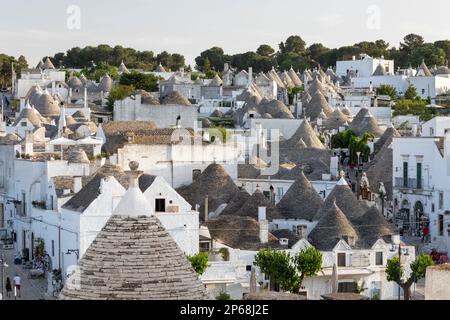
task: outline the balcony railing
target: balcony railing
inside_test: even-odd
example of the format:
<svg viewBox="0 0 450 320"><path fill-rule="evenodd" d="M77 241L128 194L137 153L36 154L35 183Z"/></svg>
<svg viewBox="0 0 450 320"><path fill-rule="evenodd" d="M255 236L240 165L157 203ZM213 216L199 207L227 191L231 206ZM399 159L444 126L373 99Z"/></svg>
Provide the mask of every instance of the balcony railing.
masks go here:
<svg viewBox="0 0 450 320"><path fill-rule="evenodd" d="M418 179L408 179L405 184L405 180L404 179L400 177L396 177L395 180L395 185L393 185L397 188L402 188L415 189L419 190L424 189L425 183L424 179L422 179L418 185Z"/></svg>

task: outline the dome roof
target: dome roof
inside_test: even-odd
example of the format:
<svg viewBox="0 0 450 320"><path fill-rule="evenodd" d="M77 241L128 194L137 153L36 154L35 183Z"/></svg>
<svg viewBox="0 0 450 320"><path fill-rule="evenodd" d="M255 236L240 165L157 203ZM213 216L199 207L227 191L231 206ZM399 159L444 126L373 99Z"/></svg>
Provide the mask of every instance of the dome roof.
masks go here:
<svg viewBox="0 0 450 320"><path fill-rule="evenodd" d="M166 69L162 66L161 62L157 67L155 71L156 72L163 73L161 72L166 72Z"/></svg>
<svg viewBox="0 0 450 320"><path fill-rule="evenodd" d="M438 67L436 71L435 70L435 75L450 75L450 69L446 66L442 66Z"/></svg>
<svg viewBox="0 0 450 320"><path fill-rule="evenodd" d="M68 81L67 83L70 88L74 88L79 87L83 85L82 81L76 76L72 76Z"/></svg>
<svg viewBox="0 0 450 320"><path fill-rule="evenodd" d="M36 104L35 103L35 107L40 114L45 117L50 117L59 116L60 114L60 108L58 102L47 92L49 91L44 91L44 92L39 98Z"/></svg>

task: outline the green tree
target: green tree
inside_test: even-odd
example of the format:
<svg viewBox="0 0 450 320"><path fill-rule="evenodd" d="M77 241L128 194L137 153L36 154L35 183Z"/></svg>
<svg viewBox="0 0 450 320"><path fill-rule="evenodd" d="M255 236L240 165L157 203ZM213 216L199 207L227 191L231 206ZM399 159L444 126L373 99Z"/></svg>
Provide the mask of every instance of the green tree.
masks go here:
<svg viewBox="0 0 450 320"><path fill-rule="evenodd" d="M254 265L259 267L262 272L270 277L271 289L275 287L275 284L279 284L282 290L289 292L294 292L299 286L301 282L290 254L284 251L274 250L270 248L268 249L260 250L256 256L255 259Z"/></svg>
<svg viewBox="0 0 450 320"><path fill-rule="evenodd" d="M377 95L385 95L389 96L393 99L395 99L397 95L397 91L396 91L395 87L394 87L390 85L380 85L376 90Z"/></svg>
<svg viewBox="0 0 450 320"><path fill-rule="evenodd" d="M291 35L293 36L288 37L285 42L281 42L279 45L280 52L283 53L287 53L289 52L294 53L301 54L305 53L305 47L306 43L305 42L300 36L296 35Z"/></svg>
<svg viewBox="0 0 450 320"><path fill-rule="evenodd" d="M292 52L287 52L285 53L279 54L277 58L280 70L289 70L291 67L295 70L303 70L309 67L310 65L308 58L302 55Z"/></svg>
<svg viewBox="0 0 450 320"><path fill-rule="evenodd" d="M173 70L179 70L179 69L184 67L185 65L185 60L184 56L180 54L175 53L173 54L172 55L172 62L170 68Z"/></svg>
<svg viewBox="0 0 450 320"><path fill-rule="evenodd" d="M300 275L299 289L302 284L305 277L312 277L316 275L320 271L322 267L322 255L320 251L313 247L309 247L300 251L295 257L295 264L298 271Z"/></svg>
<svg viewBox="0 0 450 320"><path fill-rule="evenodd" d="M409 85L405 93L405 99L409 99L411 100L417 97L417 91L414 85Z"/></svg>
<svg viewBox="0 0 450 320"><path fill-rule="evenodd" d="M400 43L400 50L409 53L416 49L420 47L424 44L424 39L422 36L415 34L409 34L404 37L404 42Z"/></svg>
<svg viewBox="0 0 450 320"><path fill-rule="evenodd" d="M218 47L213 47L206 50L201 53L195 60L198 70L205 72L206 68L206 61L208 61L212 70L219 71L223 70L224 63L230 61L230 57L226 56L222 48Z"/></svg>
<svg viewBox="0 0 450 320"><path fill-rule="evenodd" d="M331 50L323 45L324 44L318 43L317 43L310 45L307 51L311 60L315 61L321 65L324 66L329 66L328 62L327 61L327 53Z"/></svg>
<svg viewBox="0 0 450 320"><path fill-rule="evenodd" d="M450 40L439 40L441 41L436 41L434 44L435 47L442 49L445 53L446 57L446 61L450 61Z"/></svg>
<svg viewBox="0 0 450 320"><path fill-rule="evenodd" d="M223 292L221 292L216 296L216 300L224 300L222 301L232 300L230 294L227 293L222 291Z"/></svg>
<svg viewBox="0 0 450 320"><path fill-rule="evenodd" d="M113 111L115 102L118 101L122 100L131 95L134 90L135 90L133 86L131 85L122 85L118 84L120 85L114 85L111 89L107 98L107 108L111 111Z"/></svg>
<svg viewBox="0 0 450 320"><path fill-rule="evenodd" d="M109 74L110 75L112 79L118 79L119 75L118 68L114 66L109 65L109 64L104 62L101 62L97 65L95 65L88 68L83 69L82 72L88 79L96 81L100 81L101 78L107 74Z"/></svg>
<svg viewBox="0 0 450 320"><path fill-rule="evenodd" d="M428 66L436 65L440 66L445 64L446 58L446 54L444 50L435 46L433 43L428 43L416 48L415 48L410 52L409 57L409 63L415 66L419 65L423 60Z"/></svg>
<svg viewBox="0 0 450 320"><path fill-rule="evenodd" d="M275 52L275 51L271 46L266 44L263 44L259 46L256 52L258 55L268 57L272 56Z"/></svg>
<svg viewBox="0 0 450 320"><path fill-rule="evenodd" d="M399 261L399 257L395 257L387 261L386 272L387 280L395 282L403 289L404 293L404 300L410 300L410 288L414 282L425 277L427 267L432 266L434 263L431 256L425 254L421 254L410 264L411 274L405 280L404 278L405 274L403 266L400 265Z"/></svg>
<svg viewBox="0 0 450 320"><path fill-rule="evenodd" d="M208 266L208 253L204 252L200 252L197 254L192 256L188 256L188 260L190 261L193 268L196 272L197 274L202 275L206 270Z"/></svg>
<svg viewBox="0 0 450 320"><path fill-rule="evenodd" d="M152 74L146 74L139 72L134 71L127 74L125 73L121 75L119 83L122 85L132 86L136 89L140 89L145 90L149 92L153 92L158 91L158 78Z"/></svg>

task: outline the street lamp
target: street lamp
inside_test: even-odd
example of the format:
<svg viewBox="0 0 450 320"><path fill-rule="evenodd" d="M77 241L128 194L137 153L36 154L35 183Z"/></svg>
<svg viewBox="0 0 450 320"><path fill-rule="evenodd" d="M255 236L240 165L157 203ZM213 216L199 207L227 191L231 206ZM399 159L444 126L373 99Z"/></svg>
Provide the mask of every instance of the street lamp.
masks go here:
<svg viewBox="0 0 450 320"><path fill-rule="evenodd" d="M66 255L71 255L69 254L75 253L77 257L77 260L79 260L79 250L77 249L68 249L66 253Z"/></svg>

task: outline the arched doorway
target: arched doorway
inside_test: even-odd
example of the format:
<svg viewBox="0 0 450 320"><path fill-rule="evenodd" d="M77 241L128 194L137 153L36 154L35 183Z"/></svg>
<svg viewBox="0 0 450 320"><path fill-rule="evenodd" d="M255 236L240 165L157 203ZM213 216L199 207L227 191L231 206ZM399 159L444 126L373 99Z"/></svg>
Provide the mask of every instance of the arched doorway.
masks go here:
<svg viewBox="0 0 450 320"><path fill-rule="evenodd" d="M406 232L410 231L410 204L408 200L404 199L402 202L396 218L397 225L401 235L402 235Z"/></svg>
<svg viewBox="0 0 450 320"><path fill-rule="evenodd" d="M419 235L421 228L421 223L423 219L424 212L423 205L421 201L417 201L414 206L414 210L413 221L411 221L412 225L413 235L418 236L420 236Z"/></svg>

